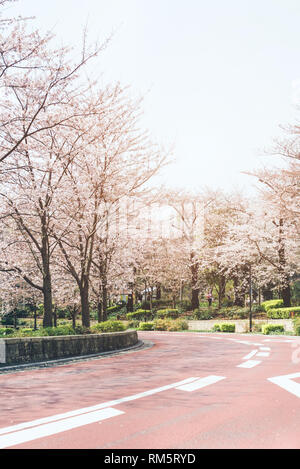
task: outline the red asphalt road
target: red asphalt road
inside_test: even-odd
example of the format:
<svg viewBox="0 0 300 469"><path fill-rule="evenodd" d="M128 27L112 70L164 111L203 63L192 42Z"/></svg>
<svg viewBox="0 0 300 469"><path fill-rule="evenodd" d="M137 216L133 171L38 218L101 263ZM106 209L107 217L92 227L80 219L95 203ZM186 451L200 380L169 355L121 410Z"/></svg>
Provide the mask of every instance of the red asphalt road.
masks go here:
<svg viewBox="0 0 300 469"><path fill-rule="evenodd" d="M256 335L180 333L139 332L140 340L150 340L154 345L150 348L124 354L48 368L21 371L0 375L0 445L1 441L1 429L14 425L79 409L130 396L194 377L202 378L213 375L226 378L192 393L174 388L111 406L115 409L124 413L105 420L9 447L27 449L167 449L272 448L300 448L300 398L269 381L268 378L300 372L300 365L291 359L296 345L286 341L289 337L272 337L269 342L263 342L269 337ZM243 357L259 347L252 342L271 349L268 357L252 357L262 362L253 368L239 368L238 365L246 361ZM230 339L249 341L250 345L239 343ZM294 380L300 384L300 377Z"/></svg>

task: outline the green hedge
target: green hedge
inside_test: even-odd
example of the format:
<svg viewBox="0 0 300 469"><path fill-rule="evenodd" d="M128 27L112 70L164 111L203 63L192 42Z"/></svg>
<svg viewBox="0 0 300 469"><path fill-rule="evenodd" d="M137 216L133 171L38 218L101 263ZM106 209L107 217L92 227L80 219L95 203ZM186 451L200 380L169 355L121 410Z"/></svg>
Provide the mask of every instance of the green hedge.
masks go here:
<svg viewBox="0 0 300 469"><path fill-rule="evenodd" d="M148 321L152 319L153 318L153 314L150 310L146 310L140 309L139 310L129 313L126 314L126 317L129 321L132 320Z"/></svg>
<svg viewBox="0 0 300 469"><path fill-rule="evenodd" d="M214 314L212 314L216 311L212 311L208 309L207 310L201 309L195 309L193 313L193 318L196 320L209 320L213 318L214 316Z"/></svg>
<svg viewBox="0 0 300 469"><path fill-rule="evenodd" d="M188 330L188 322L184 320L180 319L172 320L173 319L169 319L165 318L167 319L157 319L153 321L154 330L161 331L179 331Z"/></svg>
<svg viewBox="0 0 300 469"><path fill-rule="evenodd" d="M281 299L275 299L273 300L268 300L262 303L261 305L265 312L266 310L266 312L270 309L277 309L282 307L283 305L283 300Z"/></svg>
<svg viewBox="0 0 300 469"><path fill-rule="evenodd" d="M235 324L225 323L221 323L223 324L215 324L213 327L213 331L219 332L223 332L234 333L235 331Z"/></svg>
<svg viewBox="0 0 300 469"><path fill-rule="evenodd" d="M262 332L264 335L268 335L274 333L284 333L285 329L284 330L284 325L269 324L265 324L263 325L262 326Z"/></svg>
<svg viewBox="0 0 300 469"><path fill-rule="evenodd" d="M160 309L162 310L158 310L155 314L155 317L159 319L169 318L172 319L177 319L179 315L179 313L178 309Z"/></svg>
<svg viewBox="0 0 300 469"><path fill-rule="evenodd" d="M91 327L91 331L94 332L117 332L126 330L126 326L120 321L115 321L109 320L107 321L98 323L95 325Z"/></svg>
<svg viewBox="0 0 300 469"><path fill-rule="evenodd" d="M112 321L110 320L105 322L99 323L95 325L90 328L86 328L79 325L74 328L69 325L64 325L56 327L51 327L43 328L35 330L31 328L12 329L6 328L0 328L0 338L9 337L30 337L53 336L78 335L96 333L111 332L115 332L122 331L126 330L126 326L120 321Z"/></svg>
<svg viewBox="0 0 300 469"><path fill-rule="evenodd" d="M141 331L152 331L154 329L154 325L153 322L141 322L138 329Z"/></svg>
<svg viewBox="0 0 300 469"><path fill-rule="evenodd" d="M292 317L292 313L294 313L294 316L300 316L300 307L298 306L299 307L279 308L271 308L267 310L267 317L271 319L288 319Z"/></svg>
<svg viewBox="0 0 300 469"><path fill-rule="evenodd" d="M15 330L16 329L10 328L0 328L0 337L6 337L11 335L14 334Z"/></svg>

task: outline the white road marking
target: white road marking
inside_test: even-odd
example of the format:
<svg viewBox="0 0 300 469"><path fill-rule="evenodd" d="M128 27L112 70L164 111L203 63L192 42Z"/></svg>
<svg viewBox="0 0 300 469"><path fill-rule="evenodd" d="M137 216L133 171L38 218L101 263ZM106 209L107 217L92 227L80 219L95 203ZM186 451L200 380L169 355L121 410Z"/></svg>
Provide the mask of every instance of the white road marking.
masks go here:
<svg viewBox="0 0 300 469"><path fill-rule="evenodd" d="M269 347L260 347L260 350L263 351L269 351L272 349Z"/></svg>
<svg viewBox="0 0 300 469"><path fill-rule="evenodd" d="M249 360L239 365L237 365L237 367L246 368L252 368L261 363L261 361L255 360Z"/></svg>
<svg viewBox="0 0 300 469"><path fill-rule="evenodd" d="M100 411L91 412L87 414L81 415L56 422L45 424L44 425L4 435L0 437L0 447L1 449L21 444L27 442L56 434L100 421L119 415L124 414L124 412L109 407Z"/></svg>
<svg viewBox="0 0 300 469"><path fill-rule="evenodd" d="M257 357L268 357L270 356L270 352L259 352L258 354L257 352Z"/></svg>
<svg viewBox="0 0 300 469"><path fill-rule="evenodd" d="M0 435L25 429L52 422L61 420L99 410L109 407L112 407L123 403L151 395L183 385L199 379L199 377L192 377L182 381L161 387L150 390L126 397L106 402L100 404L71 411L65 413L39 419L29 422L27 422L0 429Z"/></svg>
<svg viewBox="0 0 300 469"><path fill-rule="evenodd" d="M253 357L258 351L259 350L254 350L251 352L242 359L247 360Z"/></svg>
<svg viewBox="0 0 300 469"><path fill-rule="evenodd" d="M293 379L298 378L300 378L300 372L292 374L286 375L285 375L269 378L267 379L271 382L277 385L291 393L300 398L300 384L294 381L293 380Z"/></svg>
<svg viewBox="0 0 300 469"><path fill-rule="evenodd" d="M190 392L194 391L215 383L221 380L225 379L225 377L223 377L211 375L203 378L201 378L189 384L181 385L183 386L176 387L176 389Z"/></svg>
<svg viewBox="0 0 300 469"><path fill-rule="evenodd" d="M240 340L236 339L228 338L228 340L233 341L237 343L239 343L247 345L252 345L251 342L247 341Z"/></svg>

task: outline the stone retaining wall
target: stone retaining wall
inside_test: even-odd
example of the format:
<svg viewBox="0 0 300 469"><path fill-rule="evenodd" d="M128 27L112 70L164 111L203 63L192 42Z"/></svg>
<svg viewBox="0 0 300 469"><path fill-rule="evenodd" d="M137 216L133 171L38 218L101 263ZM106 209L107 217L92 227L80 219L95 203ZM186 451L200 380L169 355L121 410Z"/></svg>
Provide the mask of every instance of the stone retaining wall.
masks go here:
<svg viewBox="0 0 300 469"><path fill-rule="evenodd" d="M235 324L236 328L236 332L240 333L245 332L249 329L249 319L241 320L221 320L216 319L212 320L194 320L188 321L189 326L189 330L197 330L208 331L213 329L214 324L221 324L225 323ZM286 331L293 331L293 323L291 319L257 319L253 320L253 324L277 324L284 325Z"/></svg>
<svg viewBox="0 0 300 469"><path fill-rule="evenodd" d="M95 354L103 352L112 351L133 346L138 342L137 331L130 330L130 331L99 334L95 334L72 336L58 336L22 338L10 338L1 340L2 353L0 356L1 361L0 366L39 362L56 359Z"/></svg>

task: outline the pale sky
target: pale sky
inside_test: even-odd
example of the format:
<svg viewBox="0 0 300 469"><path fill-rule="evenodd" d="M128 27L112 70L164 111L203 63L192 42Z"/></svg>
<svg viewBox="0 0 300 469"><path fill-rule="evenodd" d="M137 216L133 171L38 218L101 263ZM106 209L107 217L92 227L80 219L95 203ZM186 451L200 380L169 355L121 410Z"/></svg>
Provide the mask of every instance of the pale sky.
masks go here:
<svg viewBox="0 0 300 469"><path fill-rule="evenodd" d="M91 39L104 39L114 30L114 37L109 47L98 59L94 72L105 82L121 81L122 85L131 85L131 93L135 96L145 95L142 125L149 129L154 140L166 144L174 142L176 163L166 169L161 179L169 186L196 189L206 186L228 190L247 187L251 179L240 172L279 162L279 159L263 156L263 148L271 146L273 138L283 134L278 126L296 122L297 115L295 104L300 102L300 0L59 0L44 1L32 0L19 0L9 11L27 16L36 16L35 24L43 30L52 30L63 43L79 47L82 28L88 22Z"/></svg>

